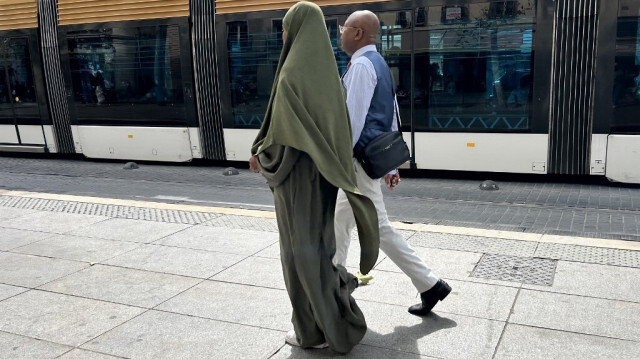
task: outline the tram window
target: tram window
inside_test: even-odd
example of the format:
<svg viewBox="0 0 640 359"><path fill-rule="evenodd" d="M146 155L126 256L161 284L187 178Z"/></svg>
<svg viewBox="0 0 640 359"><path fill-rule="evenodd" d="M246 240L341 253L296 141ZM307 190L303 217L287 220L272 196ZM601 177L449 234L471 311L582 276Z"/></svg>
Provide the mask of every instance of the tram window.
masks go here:
<svg viewBox="0 0 640 359"><path fill-rule="evenodd" d="M233 115L233 128L259 128L264 118L282 47L282 21L278 19L257 19L250 22L244 21L227 22L227 43L230 92Z"/></svg>
<svg viewBox="0 0 640 359"><path fill-rule="evenodd" d="M614 88L613 93L614 115L612 122L612 131L620 133L640 133L640 119L638 115L640 111L640 4L633 1L621 1L620 5L617 29Z"/></svg>
<svg viewBox="0 0 640 359"><path fill-rule="evenodd" d="M39 112L36 101L36 96L35 85L31 65L28 42L27 38L8 38L0 44L0 123L15 123L30 124L34 122L39 123Z"/></svg>
<svg viewBox="0 0 640 359"><path fill-rule="evenodd" d="M412 100L414 104L414 123L416 131L522 132L531 130L531 96L533 81L533 65L535 1L531 0L480 2L465 1L453 6L432 6L425 9L427 21L423 26L416 27L414 45L414 88ZM426 17L418 12L418 16Z"/></svg>
<svg viewBox="0 0 640 359"><path fill-rule="evenodd" d="M265 115L282 47L282 19L254 19L247 21L231 21L226 23L227 33L228 73L231 108L233 113L233 122L230 127L239 128L259 128ZM326 18L326 25L332 47L341 73L345 71L349 58L340 48L338 26L339 21L335 18Z"/></svg>
<svg viewBox="0 0 640 359"><path fill-rule="evenodd" d="M186 121L180 63L179 26L160 25L155 26L116 28L93 30L69 31L67 39L75 108L79 124L101 124L166 126L185 125Z"/></svg>

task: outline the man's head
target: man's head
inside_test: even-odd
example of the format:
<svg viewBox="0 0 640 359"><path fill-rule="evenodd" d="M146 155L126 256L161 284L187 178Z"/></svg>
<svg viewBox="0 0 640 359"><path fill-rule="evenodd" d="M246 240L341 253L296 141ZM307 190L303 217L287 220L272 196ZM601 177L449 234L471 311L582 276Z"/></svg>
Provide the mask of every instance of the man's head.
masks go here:
<svg viewBox="0 0 640 359"><path fill-rule="evenodd" d="M341 30L341 48L350 56L359 49L367 45L375 44L380 25L379 20L375 14L367 10L357 11L349 16Z"/></svg>

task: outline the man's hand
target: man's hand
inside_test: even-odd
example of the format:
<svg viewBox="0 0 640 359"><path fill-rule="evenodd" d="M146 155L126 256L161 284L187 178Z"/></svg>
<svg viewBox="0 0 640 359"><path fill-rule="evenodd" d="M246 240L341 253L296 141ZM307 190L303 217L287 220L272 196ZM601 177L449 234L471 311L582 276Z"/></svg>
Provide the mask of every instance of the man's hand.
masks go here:
<svg viewBox="0 0 640 359"><path fill-rule="evenodd" d="M400 176L398 172L395 173L397 174L386 174L384 178L385 180L386 187L390 190L394 190L398 183L401 181Z"/></svg>
<svg viewBox="0 0 640 359"><path fill-rule="evenodd" d="M256 173L260 173L260 168L259 168L257 156L256 157L255 155L250 157L249 162L250 169L251 171Z"/></svg>

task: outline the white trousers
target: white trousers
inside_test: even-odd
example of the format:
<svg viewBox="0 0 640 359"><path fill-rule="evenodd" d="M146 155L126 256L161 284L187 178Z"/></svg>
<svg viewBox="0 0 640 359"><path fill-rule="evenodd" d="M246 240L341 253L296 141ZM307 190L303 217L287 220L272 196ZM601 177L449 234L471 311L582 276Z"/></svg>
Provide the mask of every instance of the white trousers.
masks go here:
<svg viewBox="0 0 640 359"><path fill-rule="evenodd" d="M380 242L380 249L410 278L417 290L421 293L430 289L437 283L438 278L416 254L409 244L395 228L389 222L383 200L382 189L382 179L371 179L364 171L359 163L353 159L357 180L357 186L363 194L371 199L376 208L379 222ZM336 254L333 259L334 264L345 266L350 242L350 234L356 224L352 209L344 192L341 189L338 193L335 215Z"/></svg>

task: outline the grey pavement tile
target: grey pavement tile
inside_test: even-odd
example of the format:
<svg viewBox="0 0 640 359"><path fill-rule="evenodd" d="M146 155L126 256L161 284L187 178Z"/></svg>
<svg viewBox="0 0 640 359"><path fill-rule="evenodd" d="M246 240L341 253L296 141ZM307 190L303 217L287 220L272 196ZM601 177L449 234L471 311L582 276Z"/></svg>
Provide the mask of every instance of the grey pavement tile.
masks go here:
<svg viewBox="0 0 640 359"><path fill-rule="evenodd" d="M155 245L145 244L141 247L112 259L108 261L104 264L171 274L201 278L208 278L221 271L231 266L245 258L244 256L229 254Z"/></svg>
<svg viewBox="0 0 640 359"><path fill-rule="evenodd" d="M117 326L141 313L143 309L53 293L33 290L0 302L0 330L72 346L77 346Z"/></svg>
<svg viewBox="0 0 640 359"><path fill-rule="evenodd" d="M0 359L51 359L56 358L60 355L72 349L71 347L13 334L0 331Z"/></svg>
<svg viewBox="0 0 640 359"><path fill-rule="evenodd" d="M8 285L0 284L0 301L1 301L29 290L29 289L25 288L12 286Z"/></svg>
<svg viewBox="0 0 640 359"><path fill-rule="evenodd" d="M254 256L259 257L276 259L280 259L280 246L279 242L278 242L255 254Z"/></svg>
<svg viewBox="0 0 640 359"><path fill-rule="evenodd" d="M8 207L4 207L0 206L0 220L6 220L14 218L25 216L32 214L37 213L37 211L33 210L14 208Z"/></svg>
<svg viewBox="0 0 640 359"><path fill-rule="evenodd" d="M277 223L276 219L244 216L232 215L223 215L202 224L208 226L239 229L252 230L263 232L269 232L278 233Z"/></svg>
<svg viewBox="0 0 640 359"><path fill-rule="evenodd" d="M61 356L59 359L116 359L121 357L117 357L81 349L75 349Z"/></svg>
<svg viewBox="0 0 640 359"><path fill-rule="evenodd" d="M413 247L416 253L436 275L442 278L453 279L468 279L470 274L482 256L482 254L478 253L462 252L458 251L419 247ZM380 264L375 267L376 270L383 270L401 273L401 271L389 258L385 258Z"/></svg>
<svg viewBox="0 0 640 359"><path fill-rule="evenodd" d="M640 269L636 268L630 268L583 263L559 261L557 265L553 286L552 287L523 284L523 288L533 289L541 291L548 291L560 293L571 294L640 303Z"/></svg>
<svg viewBox="0 0 640 359"><path fill-rule="evenodd" d="M192 225L158 222L119 218L114 218L105 221L78 228L68 233L79 236L91 237L145 243L149 243L190 227Z"/></svg>
<svg viewBox="0 0 640 359"><path fill-rule="evenodd" d="M291 317L292 309L287 292L283 290L220 282L206 281L160 305L155 309L201 317L283 331L292 330Z"/></svg>
<svg viewBox="0 0 640 359"><path fill-rule="evenodd" d="M7 251L50 237L54 235L50 233L39 232L23 230L7 228L0 227L0 251Z"/></svg>
<svg viewBox="0 0 640 359"><path fill-rule="evenodd" d="M518 290L517 288L452 280L447 280L453 290L444 301L440 301L435 308L438 312L443 312L490 319L506 321ZM401 305L407 307L420 302L417 290L406 275L399 273L373 271L374 279L367 285L360 285L352 295L357 299L373 301L390 304Z"/></svg>
<svg viewBox="0 0 640 359"><path fill-rule="evenodd" d="M279 241L278 233L253 231L253 230L238 229L204 226L194 226L190 228L162 239L155 243L171 246L236 254L247 255L252 255Z"/></svg>
<svg viewBox="0 0 640 359"><path fill-rule="evenodd" d="M637 359L640 351L640 343L623 340L607 338L582 334L565 332L539 328L508 324L496 353L495 359L512 359L517 358L530 359L569 358L592 359L612 358L621 359Z"/></svg>
<svg viewBox="0 0 640 359"><path fill-rule="evenodd" d="M340 356L328 349L320 350L312 350L295 347L289 345L285 345L273 356L269 359L305 359L347 357L354 359L428 359L433 357L426 356L394 350L367 345L361 344L355 346L350 353L344 356Z"/></svg>
<svg viewBox="0 0 640 359"><path fill-rule="evenodd" d="M491 358L505 324L504 322L437 312L429 314L425 319L408 314L405 307L362 301L357 301L365 316L369 329L362 343L379 347L442 358Z"/></svg>
<svg viewBox="0 0 640 359"><path fill-rule="evenodd" d="M29 254L62 259L89 262L100 262L131 250L141 245L137 243L91 238L73 236L69 235L59 235L12 250L13 252L25 254Z"/></svg>
<svg viewBox="0 0 640 359"><path fill-rule="evenodd" d="M0 283L10 284L32 288L46 283L80 270L88 266L86 263L50 258L46 258L21 254L5 252L0 252Z"/></svg>
<svg viewBox="0 0 640 359"><path fill-rule="evenodd" d="M519 294L514 307L509 322L519 324L566 331L603 336L620 339L640 341L640 319L636 313L640 313L640 304L554 293L528 290L522 290Z"/></svg>
<svg viewBox="0 0 640 359"><path fill-rule="evenodd" d="M260 358L274 352L282 345L285 333L276 331L217 321L163 312L158 312L152 310L124 324L85 344L82 348L129 358Z"/></svg>
<svg viewBox="0 0 640 359"><path fill-rule="evenodd" d="M14 219L4 220L0 221L0 227L12 228L62 234L66 233L80 227L86 226L95 223L108 219L109 217L87 215L50 212L40 212L24 216Z"/></svg>
<svg viewBox="0 0 640 359"><path fill-rule="evenodd" d="M63 278L49 283L39 288L39 289L112 302L150 308L155 306L197 284L200 280L198 279L126 268L114 267L99 265L95 265L86 269Z"/></svg>
<svg viewBox="0 0 640 359"><path fill-rule="evenodd" d="M285 285L282 271L281 260L275 259L256 257L250 257L245 260L222 272L212 277L211 279L221 281L279 289L285 289Z"/></svg>

